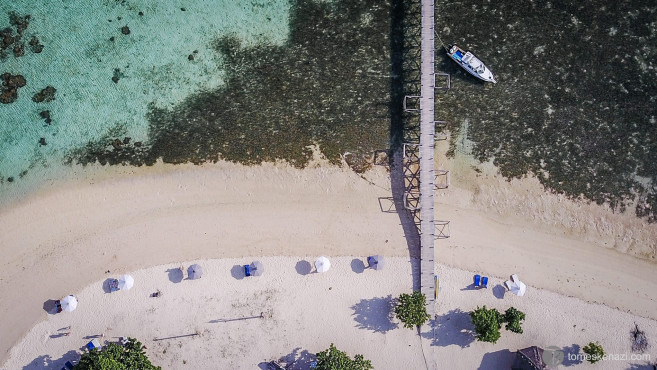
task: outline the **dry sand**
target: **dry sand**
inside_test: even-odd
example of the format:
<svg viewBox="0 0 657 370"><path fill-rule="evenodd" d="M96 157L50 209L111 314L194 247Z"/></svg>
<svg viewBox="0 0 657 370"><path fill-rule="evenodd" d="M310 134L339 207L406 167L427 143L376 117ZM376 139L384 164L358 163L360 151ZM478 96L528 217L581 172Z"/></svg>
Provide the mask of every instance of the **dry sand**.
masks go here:
<svg viewBox="0 0 657 370"><path fill-rule="evenodd" d="M2 362L8 358L10 348L23 338L10 360L25 364L46 353L55 359L85 343L84 337L111 329L114 336L128 333L146 341L166 333L129 324L140 317L114 310L108 320L128 323L117 332L118 325L80 321L76 336L52 339L48 336L66 315L48 317L42 308L45 301L73 293L82 297L80 309L68 316L86 320L83 301L95 318L106 317L101 302L110 302L124 293L104 295L96 282L106 279L105 271L120 272L134 271L138 280L167 283L157 274L137 270L182 261L250 256L366 256L373 253L402 257L409 254L398 214L385 212L384 198L390 196L390 182L386 169L376 168L362 178L347 169L325 166L297 170L280 163L249 167L226 163L201 166L157 166L143 170L140 176L115 170L110 177L85 180L54 186L0 211L0 246L3 260L0 272L0 308L5 315L0 323ZM437 260L445 264L498 277L517 272L528 285L594 302L657 320L657 275L654 263L627 255L633 254L650 258L650 238L657 235L655 225L636 224L631 215L612 215L603 208L546 194L530 179L508 183L485 171L478 179L466 168L451 188L437 194L437 218L450 220L452 238L436 241ZM385 348L420 339L400 329L372 334L369 345L362 345L368 328L357 330L352 337L332 328L324 338L306 332L292 333L299 327L311 327L318 316L304 312L331 312L304 298L327 283L359 288L351 279L368 276L370 270L358 276L339 263L329 276L298 276L290 259L264 259L282 268L279 278L271 274L249 289L242 286L256 280L219 279L216 288L242 292L246 301L263 290L274 289L283 318L267 327L275 331L291 325L280 340L265 340L270 350L252 346L265 355L254 359L255 351L241 359L237 354L258 332L245 327L246 339L226 348L203 312L188 309L187 303L201 302L211 295L182 289L180 299L158 309L186 317L180 330L208 330L214 341L191 340L189 364L197 358L211 361L225 349L226 361L253 363L298 348L312 352L323 349L332 341L352 353L386 358ZM459 356L467 351L477 367L485 353L532 344L564 346L596 339L620 352L631 322L638 319L654 332L654 321L546 292L542 295L529 295L513 302L528 313L528 321L554 314L560 324L542 334L523 334L488 347L475 342L462 351L460 346L434 346L435 356ZM485 292L461 291L472 274L447 269L438 273L459 278L443 279L444 297L437 309L439 317L459 307L464 313L477 304L505 306L507 302ZM397 294L412 287L409 264L390 269L390 286L362 278L362 289L343 289L334 309L346 315L358 300ZM188 356L183 350L177 357L151 353L156 363L167 365ZM412 344L399 358L417 362L418 346ZM209 261L219 276L235 260ZM563 325L591 325L591 339ZM124 295L151 306L154 300L138 298L140 285ZM149 316L153 324L175 320L158 314ZM298 297L284 287L286 281L305 292ZM351 316L341 325L352 327L356 324ZM190 284L170 285L172 298L177 288ZM241 331L231 331L232 338L239 338ZM197 356L192 347L205 348ZM219 306L217 315L229 313ZM28 341L41 338L39 346ZM551 302L549 310L541 302ZM242 299L233 294L230 301Z"/></svg>
<svg viewBox="0 0 657 370"><path fill-rule="evenodd" d="M370 359L376 369L425 369L421 340L431 343L427 359L441 369L508 369L515 356L509 351L531 345L556 346L572 354L591 340L599 340L609 354L629 354L629 333L635 321L651 339L657 337L657 322L579 300L532 288L521 299L499 288L502 280L491 278L489 289L471 290L471 273L457 269L437 266L444 288L440 293L433 333L429 330L418 336L416 330L406 329L395 318L392 310L393 298L408 290L414 264L405 258L388 258L386 269L379 271L365 269L363 257L334 257L330 271L322 274L310 272L315 257L281 257L260 258L266 268L264 276L244 278L242 265L251 262L252 258L188 261L183 265L200 262L205 275L199 280L182 280L177 271L179 264L164 265L133 272L136 283L132 290L107 293L102 279L78 292L79 305L75 312L52 315L37 324L14 350L5 368L12 369L60 368L64 361L78 359L77 350L96 336L103 344L123 336L138 337L147 347L147 353L154 363L166 369L255 369L272 359L296 360L292 369L308 369L315 353L324 350L332 343L352 356L359 353ZM475 342L467 312L483 304L503 311L512 305L527 313L523 335L504 331L498 344ZM647 361L609 360L595 367L602 369L624 369ZM163 292L159 298L149 297L156 290ZM570 359L565 364L574 365L580 361Z"/></svg>

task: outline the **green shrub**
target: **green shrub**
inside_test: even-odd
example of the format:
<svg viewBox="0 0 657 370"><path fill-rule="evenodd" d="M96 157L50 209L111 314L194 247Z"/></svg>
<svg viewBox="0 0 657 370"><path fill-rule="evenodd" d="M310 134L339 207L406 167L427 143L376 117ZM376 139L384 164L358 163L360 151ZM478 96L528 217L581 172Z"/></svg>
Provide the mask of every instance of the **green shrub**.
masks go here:
<svg viewBox="0 0 657 370"><path fill-rule="evenodd" d="M477 307L476 310L469 313L473 324L475 328L475 336L479 341L495 343L500 338L501 318L501 314L495 309L487 309L484 304L483 308Z"/></svg>
<svg viewBox="0 0 657 370"><path fill-rule="evenodd" d="M597 362L601 360L605 354L605 353L601 345L597 342L591 342L586 346L582 348L583 352L588 355L586 359L592 364Z"/></svg>
<svg viewBox="0 0 657 370"><path fill-rule="evenodd" d="M74 368L76 370L120 370L129 369L152 370L161 370L161 367L152 365L142 348L142 344L133 338L129 338L127 343L122 346L116 343L110 343L101 350L93 349L88 352L83 354L79 362Z"/></svg>
<svg viewBox="0 0 657 370"><path fill-rule="evenodd" d="M525 320L525 314L513 307L506 310L504 315L503 320L506 324L505 328L515 333L523 333L521 325L521 321Z"/></svg>
<svg viewBox="0 0 657 370"><path fill-rule="evenodd" d="M403 293L398 299L398 303L395 309L396 317L403 323L405 327L413 329L415 327L420 326L427 322L431 317L426 310L426 299L425 295L415 290L411 295Z"/></svg>
<svg viewBox="0 0 657 370"><path fill-rule="evenodd" d="M316 354L317 358L317 363L316 370L369 370L373 369L371 361L364 359L363 355L357 354L352 360L345 352L338 350L332 342L329 349Z"/></svg>

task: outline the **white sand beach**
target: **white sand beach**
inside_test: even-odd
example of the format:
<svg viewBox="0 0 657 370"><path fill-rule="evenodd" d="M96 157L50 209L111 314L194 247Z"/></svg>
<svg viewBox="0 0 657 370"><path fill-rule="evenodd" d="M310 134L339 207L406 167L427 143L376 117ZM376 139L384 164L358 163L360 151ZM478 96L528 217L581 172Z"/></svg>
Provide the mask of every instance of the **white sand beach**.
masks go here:
<svg viewBox="0 0 657 370"><path fill-rule="evenodd" d="M132 290L107 293L102 279L78 292L79 306L74 312L51 315L37 324L12 352L11 358L4 366L8 369L60 368L65 361L77 359L76 351L95 337L104 343L126 335L140 338L153 362L167 369L202 368L233 369L254 369L273 359L295 360L292 369L307 369L315 354L333 344L351 354L362 353L378 369L425 369L421 340L431 342L431 353L426 354L429 361L434 361L439 369L508 369L515 356L510 352L529 345L556 346L570 353L594 339L604 343L607 353L629 353L629 331L636 322L651 339L657 336L657 324L654 320L639 318L602 306L532 288L523 298L500 290L501 279L491 278L488 289L470 289L471 273L457 269L437 266L444 287L440 294L434 333L428 331L418 336L416 330L403 328L391 310L393 298L404 292L409 292L408 282L413 272L408 258L388 258L386 268L380 271L365 268L363 257L332 257L332 268L324 274L316 273L311 267L314 257L261 257L266 272L260 277L244 277L242 265L250 263L253 257L184 262L185 267L200 261L205 275L197 280L181 280L177 264L163 265L132 272L136 282ZM503 311L513 305L527 314L523 335L503 330L501 340L495 344L475 342L467 312L483 304ZM646 361L607 361L595 367L602 369L624 369ZM156 290L162 291L160 298L149 297ZM571 366L582 361L569 360L564 363Z"/></svg>
<svg viewBox="0 0 657 370"><path fill-rule="evenodd" d="M384 211L383 201L390 196L389 174L379 166L361 177L348 169L322 165L299 170L280 163L249 167L222 162L203 166L157 166L139 170L119 169L86 181L83 170L78 181L54 186L0 211L0 246L3 258L0 280L1 309L5 316L0 324L3 369L29 365L54 369L95 335L115 336L132 335L146 344L153 362L166 368L184 368L186 364L203 368L215 363L236 368L253 368L263 361L297 351L311 354L324 349L332 342L352 355L362 352L377 368L424 367L418 334L381 319L386 299L412 290L411 262L399 215ZM454 178L452 187L436 195L436 218L451 220L451 238L436 241L437 270L443 289L436 309L437 321L434 343L431 357L443 368L492 368L504 363L505 351L533 345L566 347L598 340L609 353L629 353L629 330L636 321L651 339L657 335L656 264L631 254L651 257L649 241L657 235L655 225L643 225L631 215L614 215L597 206L574 202L544 192L530 179L507 182L485 172L478 178ZM466 312L484 304L504 310L511 304L528 313L524 335L504 332L497 345L474 342L468 333ZM197 261L207 268L205 278L173 284L168 278L167 269ZM44 302L75 293L81 300L75 312L49 316L43 309ZM299 275L296 263L321 255L331 256L334 266L325 274ZM261 278L234 279L232 268L256 258L264 261L269 271ZM129 271L138 281L130 292L103 293L102 281ZM389 270L357 272L351 261L379 253L391 259ZM500 283L513 272L531 287L525 297L501 296ZM490 290L469 291L473 271L491 276ZM265 336L258 319L230 322L211 321L259 314L267 310L255 307L266 307L273 316L264 320ZM71 336L51 338L59 328L71 325ZM628 368L628 362L609 362L597 368ZM154 339L198 332L198 336L159 341ZM352 307L360 303L365 313L359 318ZM164 293L161 298L148 298L158 288ZM375 306L370 320L367 305Z"/></svg>

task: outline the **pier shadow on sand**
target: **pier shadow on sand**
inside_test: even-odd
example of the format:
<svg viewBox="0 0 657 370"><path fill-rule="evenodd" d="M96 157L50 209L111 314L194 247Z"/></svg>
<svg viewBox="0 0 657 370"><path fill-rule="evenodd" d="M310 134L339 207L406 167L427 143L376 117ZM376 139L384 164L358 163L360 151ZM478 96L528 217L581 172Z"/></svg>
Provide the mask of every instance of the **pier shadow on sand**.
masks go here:
<svg viewBox="0 0 657 370"><path fill-rule="evenodd" d="M381 210L386 213L396 212L400 221L411 260L420 259L419 215L417 210L413 211L406 209L404 205L404 195L407 186L403 160L403 144L407 139L406 134L411 124L410 118L404 111L403 103L405 95L417 95L417 84L409 82L415 78L414 72L405 68L405 59L409 58L410 40L414 35L408 32L411 28L407 23L408 13L407 4L401 0L393 0L391 4L390 15L389 45L390 49L390 77L389 81L390 99L388 104L390 121L388 160L390 174L391 198L379 199ZM420 290L420 271L419 267L413 269L413 290Z"/></svg>
<svg viewBox="0 0 657 370"><path fill-rule="evenodd" d="M352 315L357 323L356 328L382 333L398 328L398 324L393 322L395 302L391 295L383 297L376 297L369 299L363 299L359 302L351 307L354 312Z"/></svg>

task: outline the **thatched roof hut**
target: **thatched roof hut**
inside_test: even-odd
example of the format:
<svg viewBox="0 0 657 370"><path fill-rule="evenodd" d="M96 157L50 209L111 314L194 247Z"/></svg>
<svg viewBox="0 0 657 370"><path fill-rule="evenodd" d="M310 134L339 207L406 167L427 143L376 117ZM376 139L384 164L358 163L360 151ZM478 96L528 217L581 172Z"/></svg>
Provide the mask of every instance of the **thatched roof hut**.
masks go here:
<svg viewBox="0 0 657 370"><path fill-rule="evenodd" d="M536 346L532 346L527 348L518 350L516 353L516 357L514 362L511 368L513 370L544 370L548 369L547 365L543 362L543 354L544 350L541 348Z"/></svg>

